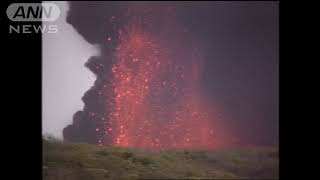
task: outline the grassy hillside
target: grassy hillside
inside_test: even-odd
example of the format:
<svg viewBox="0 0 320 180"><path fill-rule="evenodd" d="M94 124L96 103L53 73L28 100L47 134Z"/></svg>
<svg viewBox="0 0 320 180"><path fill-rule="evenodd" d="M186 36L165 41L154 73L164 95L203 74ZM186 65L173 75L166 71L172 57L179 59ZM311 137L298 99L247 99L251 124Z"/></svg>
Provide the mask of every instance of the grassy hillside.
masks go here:
<svg viewBox="0 0 320 180"><path fill-rule="evenodd" d="M43 180L92 180L115 179L169 178L174 179L184 178L197 179L205 178L216 179L237 179L241 178L252 179L278 179L278 149L272 148L251 148L225 149L210 151L198 151L170 150L153 152L140 150L115 147L106 147L83 144L73 144L43 140Z"/></svg>

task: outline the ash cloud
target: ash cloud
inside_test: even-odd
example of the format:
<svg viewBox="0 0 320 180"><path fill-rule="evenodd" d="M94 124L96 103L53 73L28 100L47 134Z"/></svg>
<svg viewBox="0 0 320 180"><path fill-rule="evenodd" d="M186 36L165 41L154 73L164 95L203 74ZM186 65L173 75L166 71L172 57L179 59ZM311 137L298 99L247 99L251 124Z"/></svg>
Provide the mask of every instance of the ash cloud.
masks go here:
<svg viewBox="0 0 320 180"><path fill-rule="evenodd" d="M74 114L73 122L63 130L64 139L68 141L84 142L98 144L104 134L105 128L106 116L110 107L106 107L110 97L102 96L101 92L106 91L105 85L110 83L113 48L118 44L116 37L119 29L127 25L126 7L133 5L142 6L154 6L174 5L177 15L184 28L191 36L196 38L198 43L202 44L205 52L203 74L200 80L202 89L207 99L215 101L222 108L222 115L226 125L229 126L235 137L234 145L250 144L255 145L277 145L278 141L278 39L278 4L271 2L190 2L186 3L172 2L91 2L70 2L67 20L89 43L99 45L102 53L100 57L91 57L85 65L95 74L97 78L93 86L83 95L84 108ZM156 18L150 20L159 21L158 27L145 27L153 33L160 34L159 28L167 24ZM184 43L193 43L192 38L188 39ZM106 143L112 141L106 137ZM105 43L110 38L110 43ZM139 11L135 13L145 13Z"/></svg>
<svg viewBox="0 0 320 180"><path fill-rule="evenodd" d="M98 44L102 50L100 56L91 57L84 65L96 75L96 80L93 85L84 95L82 99L84 106L83 110L75 113L73 117L73 123L64 128L63 133L64 139L68 141L83 142L97 144L103 135L104 127L104 121L105 115L109 113L106 111L105 102L109 100L101 95L105 84L110 81L108 74L110 70L111 61L105 61L105 59L111 59L110 56L111 47L105 46L104 43L107 39L106 38L116 35L116 31L119 27L112 26L108 23L111 17L116 15L119 10L117 3L93 2L69 2L69 6L70 6L67 18L67 22L73 26L84 38L87 41L92 44Z"/></svg>

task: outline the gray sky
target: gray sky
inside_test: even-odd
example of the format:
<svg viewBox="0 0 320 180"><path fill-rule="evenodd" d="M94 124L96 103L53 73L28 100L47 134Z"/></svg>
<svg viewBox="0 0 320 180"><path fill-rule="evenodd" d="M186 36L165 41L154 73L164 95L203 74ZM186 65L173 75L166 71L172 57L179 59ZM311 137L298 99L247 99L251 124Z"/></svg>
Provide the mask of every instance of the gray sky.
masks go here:
<svg viewBox="0 0 320 180"><path fill-rule="evenodd" d="M73 27L66 23L66 15L68 8L67 2L53 2L58 5L61 11L60 16L54 23L58 25L58 33L54 34L44 33L42 39L42 128L43 134L48 133L60 138L62 138L62 130L66 125L71 124L73 114L77 111L82 109L83 105L81 98L86 91L92 86L95 79L94 75L86 68L83 66L89 57L98 54L96 47L88 43L75 31ZM44 25L49 24L44 22Z"/></svg>

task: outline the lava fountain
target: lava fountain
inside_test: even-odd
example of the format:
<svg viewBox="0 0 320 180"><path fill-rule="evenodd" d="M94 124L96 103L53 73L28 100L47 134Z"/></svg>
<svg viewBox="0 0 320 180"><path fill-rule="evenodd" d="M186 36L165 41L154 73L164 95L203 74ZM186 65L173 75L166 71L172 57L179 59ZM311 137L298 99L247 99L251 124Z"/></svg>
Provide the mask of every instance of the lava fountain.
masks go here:
<svg viewBox="0 0 320 180"><path fill-rule="evenodd" d="M130 6L127 10L127 24L119 30L116 38L117 42L113 55L113 63L111 67L111 83L105 85L109 87L104 92L105 97L109 97L105 102L109 112L105 118L104 136L98 141L102 144L110 144L126 147L135 147L151 149L184 148L213 148L225 145L227 141L227 136L215 105L211 102L207 102L205 97L201 91L201 77L203 62L203 53L201 47L176 18L174 6L140 6Z"/></svg>

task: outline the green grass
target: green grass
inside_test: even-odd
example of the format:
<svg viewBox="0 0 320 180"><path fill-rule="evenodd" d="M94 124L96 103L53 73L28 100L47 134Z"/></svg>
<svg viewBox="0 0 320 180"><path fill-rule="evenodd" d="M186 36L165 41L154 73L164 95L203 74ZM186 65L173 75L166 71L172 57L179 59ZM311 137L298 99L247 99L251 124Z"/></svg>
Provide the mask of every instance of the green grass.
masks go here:
<svg viewBox="0 0 320 180"><path fill-rule="evenodd" d="M179 150L145 151L145 150L124 148L108 146L98 146L85 144L67 143L56 141L43 140L43 180L91 180L114 179L131 179L156 178L177 179L181 178L198 179L204 178L217 179L278 179L278 148L248 148L224 149L207 151L193 150L195 151Z"/></svg>

